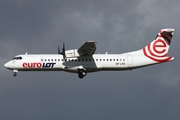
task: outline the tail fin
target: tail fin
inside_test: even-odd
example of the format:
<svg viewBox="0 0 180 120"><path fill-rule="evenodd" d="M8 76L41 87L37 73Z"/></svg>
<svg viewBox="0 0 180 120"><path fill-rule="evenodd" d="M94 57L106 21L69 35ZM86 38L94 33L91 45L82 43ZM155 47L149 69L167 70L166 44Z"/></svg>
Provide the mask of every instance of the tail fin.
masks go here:
<svg viewBox="0 0 180 120"><path fill-rule="evenodd" d="M141 50L143 50L143 54L150 59L156 62L166 62L174 59L173 57L169 56L167 56L171 41L174 31L174 29L170 28L166 29L161 29L158 34L154 41L153 41L144 48Z"/></svg>

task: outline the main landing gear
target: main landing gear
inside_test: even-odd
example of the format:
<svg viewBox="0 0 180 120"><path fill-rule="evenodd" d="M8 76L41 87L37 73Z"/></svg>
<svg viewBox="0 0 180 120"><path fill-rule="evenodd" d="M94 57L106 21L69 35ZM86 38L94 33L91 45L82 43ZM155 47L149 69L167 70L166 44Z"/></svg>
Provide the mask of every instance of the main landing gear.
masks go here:
<svg viewBox="0 0 180 120"><path fill-rule="evenodd" d="M78 71L78 75L80 79L81 79L88 74L87 73L84 69L79 69Z"/></svg>
<svg viewBox="0 0 180 120"><path fill-rule="evenodd" d="M13 76L16 77L17 75L18 70L13 70Z"/></svg>

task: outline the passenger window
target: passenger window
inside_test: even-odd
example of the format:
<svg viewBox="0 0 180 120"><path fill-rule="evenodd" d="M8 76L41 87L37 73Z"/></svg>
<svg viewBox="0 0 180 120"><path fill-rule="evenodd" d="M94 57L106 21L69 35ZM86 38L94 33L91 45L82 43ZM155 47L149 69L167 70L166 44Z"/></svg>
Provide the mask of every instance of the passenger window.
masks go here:
<svg viewBox="0 0 180 120"><path fill-rule="evenodd" d="M98 59L95 60L98 61Z"/></svg>

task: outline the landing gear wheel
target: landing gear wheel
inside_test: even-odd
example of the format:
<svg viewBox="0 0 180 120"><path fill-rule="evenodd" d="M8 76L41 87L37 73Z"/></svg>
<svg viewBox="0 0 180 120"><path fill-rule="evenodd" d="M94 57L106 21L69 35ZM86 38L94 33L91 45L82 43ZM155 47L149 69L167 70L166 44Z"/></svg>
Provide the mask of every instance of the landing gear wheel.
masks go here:
<svg viewBox="0 0 180 120"><path fill-rule="evenodd" d="M17 75L16 71L13 75L15 78Z"/></svg>
<svg viewBox="0 0 180 120"><path fill-rule="evenodd" d="M87 73L84 71L82 73L83 76L86 76Z"/></svg>
<svg viewBox="0 0 180 120"><path fill-rule="evenodd" d="M81 74L78 75L81 80L84 76Z"/></svg>
<svg viewBox="0 0 180 120"><path fill-rule="evenodd" d="M87 75L86 71L82 69L79 69L79 70L78 74L79 78L83 79L82 78Z"/></svg>
<svg viewBox="0 0 180 120"><path fill-rule="evenodd" d="M18 70L13 70L13 76L16 77L17 75Z"/></svg>

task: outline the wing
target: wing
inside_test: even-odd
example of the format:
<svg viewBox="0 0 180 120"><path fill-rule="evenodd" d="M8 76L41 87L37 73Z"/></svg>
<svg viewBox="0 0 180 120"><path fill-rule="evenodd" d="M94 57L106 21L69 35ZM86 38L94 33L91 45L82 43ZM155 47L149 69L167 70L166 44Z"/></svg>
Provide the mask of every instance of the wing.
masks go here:
<svg viewBox="0 0 180 120"><path fill-rule="evenodd" d="M85 44L81 46L78 50L79 55L82 56L91 56L95 53L96 49L96 42L92 41L86 41L88 42L84 43Z"/></svg>

